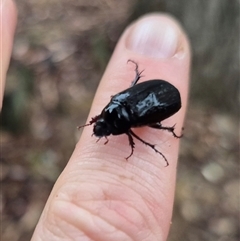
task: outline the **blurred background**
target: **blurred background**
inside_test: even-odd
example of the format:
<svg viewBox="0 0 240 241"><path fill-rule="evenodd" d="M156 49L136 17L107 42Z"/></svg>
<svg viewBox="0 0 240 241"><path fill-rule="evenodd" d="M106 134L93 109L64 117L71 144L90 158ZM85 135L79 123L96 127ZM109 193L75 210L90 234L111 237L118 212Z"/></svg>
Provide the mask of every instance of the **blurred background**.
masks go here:
<svg viewBox="0 0 240 241"><path fill-rule="evenodd" d="M1 120L1 192L2 241L24 241L29 240L53 185L66 164L80 135L75 127L85 122L95 92L108 61L123 30L132 21L146 13L159 11L171 14L180 21L189 36L193 51L190 99L184 134L181 145L174 212L170 234L168 241L240 241L239 198L240 187L239 142L239 45L240 41L239 28L239 0L211 0L207 1L195 0L180 0L176 1L162 0L123 0L119 1L109 0L47 1L43 0L17 1L19 14L13 53L8 74Z"/></svg>

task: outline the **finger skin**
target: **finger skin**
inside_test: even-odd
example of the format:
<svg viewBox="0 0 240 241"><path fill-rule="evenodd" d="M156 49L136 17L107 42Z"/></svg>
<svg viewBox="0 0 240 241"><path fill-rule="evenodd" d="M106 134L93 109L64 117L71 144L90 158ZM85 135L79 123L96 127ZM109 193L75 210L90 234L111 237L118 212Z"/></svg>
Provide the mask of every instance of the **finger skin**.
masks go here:
<svg viewBox="0 0 240 241"><path fill-rule="evenodd" d="M6 75L9 64L12 48L14 34L17 20L17 12L15 4L12 0L2 0L0 4L1 5L0 18L0 24L1 28L0 35L1 42L0 47L0 56L1 60L0 75L0 109L1 111L4 89L5 85Z"/></svg>
<svg viewBox="0 0 240 241"><path fill-rule="evenodd" d="M165 161L150 148L137 141L133 156L127 162L125 158L131 152L126 135L110 136L108 144L104 146L103 141L96 142L96 138L92 136L92 127L85 127L82 135L68 164L56 183L37 226L32 240L116 240L126 240L157 241L166 240L171 222L175 183L179 140L173 137L170 133L146 127L135 129L135 133L145 140L154 144L168 158L169 166L165 167ZM98 88L88 119L99 114L109 101L111 96L129 87L135 75L134 66L127 64L128 58L138 62L140 70L144 69L144 76L141 81L152 79L164 79L176 86L181 93L182 107L179 112L163 122L164 126L172 126L176 123L176 132L181 133L187 102L190 55L189 45L187 39L180 26L169 16L154 14L144 17L131 25L123 34L116 48ZM162 56L152 50L150 45L148 50L136 51L142 43L134 44L130 34L136 30L140 21L147 22L155 22L156 26L160 24L170 25L178 35L178 43L175 47L177 51L167 57L165 52Z"/></svg>

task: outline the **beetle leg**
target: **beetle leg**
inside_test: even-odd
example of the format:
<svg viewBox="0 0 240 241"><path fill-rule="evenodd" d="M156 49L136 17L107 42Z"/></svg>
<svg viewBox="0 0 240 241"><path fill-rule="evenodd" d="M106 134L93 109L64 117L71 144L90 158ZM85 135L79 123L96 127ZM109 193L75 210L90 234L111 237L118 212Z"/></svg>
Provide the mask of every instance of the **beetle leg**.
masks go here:
<svg viewBox="0 0 240 241"><path fill-rule="evenodd" d="M109 141L107 137L105 136L104 136L106 140L104 143L105 146Z"/></svg>
<svg viewBox="0 0 240 241"><path fill-rule="evenodd" d="M104 136L106 140L104 143L105 146L109 141L107 137L105 136ZM100 139L102 139L102 137L99 137L96 141L96 143L99 142ZM93 132L92 137L94 134Z"/></svg>
<svg viewBox="0 0 240 241"><path fill-rule="evenodd" d="M129 144L131 148L131 152L129 156L127 157L126 158L127 161L132 155L135 147L135 142L134 144L133 138L129 132L126 132L127 135L129 140Z"/></svg>
<svg viewBox="0 0 240 241"><path fill-rule="evenodd" d="M150 147L156 152L162 156L166 163L166 166L170 165L169 164L165 156L159 151L154 147L156 146L152 144L145 141L139 137L131 130L129 130L129 134L133 136L144 144Z"/></svg>
<svg viewBox="0 0 240 241"><path fill-rule="evenodd" d="M175 138L181 138L183 135L184 134L178 135L174 132L175 126L175 125L171 127L165 127L160 124L162 123L154 123L156 124L152 124L148 126L156 129L166 130L172 133Z"/></svg>
<svg viewBox="0 0 240 241"><path fill-rule="evenodd" d="M140 72L139 73L138 65L135 61L131 60L126 61L129 62L131 62L135 64L135 70L136 74L135 78L132 82L130 86L131 87L137 84L138 80L142 77L144 76L141 76L141 75L144 70L143 70Z"/></svg>
<svg viewBox="0 0 240 241"><path fill-rule="evenodd" d="M106 140L104 143L105 146L108 142L109 141L107 137L105 136L104 136ZM103 138L101 137L100 137L95 141L97 142L101 141L99 140ZM93 132L92 137L94 134Z"/></svg>
<svg viewBox="0 0 240 241"><path fill-rule="evenodd" d="M101 138L103 137L99 137L96 141L96 144Z"/></svg>

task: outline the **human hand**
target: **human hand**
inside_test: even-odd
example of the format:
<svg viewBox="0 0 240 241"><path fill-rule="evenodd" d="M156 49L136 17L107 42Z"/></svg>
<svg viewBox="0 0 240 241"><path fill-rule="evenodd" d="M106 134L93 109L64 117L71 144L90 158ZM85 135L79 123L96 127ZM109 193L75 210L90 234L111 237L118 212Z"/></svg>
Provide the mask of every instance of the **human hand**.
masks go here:
<svg viewBox="0 0 240 241"><path fill-rule="evenodd" d="M14 35L17 19L17 14L16 7L13 1L11 0L2 0L0 4L1 5L0 20L0 24L1 28L0 35L1 40L0 49L1 66L0 71L0 83L1 87L0 92L0 111L2 107L3 96L6 77L6 75L9 64L11 54Z"/></svg>
<svg viewBox="0 0 240 241"><path fill-rule="evenodd" d="M100 141L97 145L92 135L92 127L85 127L80 139L69 162L54 186L35 231L32 240L98 240L106 241L110 240L119 241L129 240L154 241L166 240L171 222L174 195L179 139L174 138L170 133L145 127L134 130L141 138L157 145L158 149L166 156L170 166L166 167L162 157L146 146L137 141L133 156L127 162L124 158L131 152L126 135L110 137L107 146ZM182 108L172 117L164 121L164 126L170 126L176 123L176 132L180 133L186 109L187 101L190 55L188 41L180 26L171 18L165 15L153 14L139 19L126 29L118 43L113 55L103 76L90 111L89 118L99 114L104 107L110 100L110 96L129 87L135 75L132 65L126 65L128 58L138 62L140 70L144 70L144 76L141 81L153 79L163 79L171 83L180 91L182 102Z"/></svg>

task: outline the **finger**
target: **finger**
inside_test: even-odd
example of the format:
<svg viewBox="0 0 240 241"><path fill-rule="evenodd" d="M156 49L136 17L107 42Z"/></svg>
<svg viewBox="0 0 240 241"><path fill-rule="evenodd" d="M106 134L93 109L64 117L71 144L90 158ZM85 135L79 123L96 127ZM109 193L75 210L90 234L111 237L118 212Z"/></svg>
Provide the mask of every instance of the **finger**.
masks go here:
<svg viewBox="0 0 240 241"><path fill-rule="evenodd" d="M158 147L168 160L170 165L166 168L164 162L161 157L151 149L136 141L136 147L133 155L127 162L125 158L130 152L127 136L109 136L109 144L105 145L100 141L95 144L95 138L91 136L93 127L85 127L80 140L67 166L56 184L45 208L32 240L53 240L60 237L65 238L70 236L73 240L80 237L84 240L124 240L166 240L170 224L172 211L179 141L166 132L145 127L134 130L135 133L145 140L154 144ZM152 79L164 79L171 83L178 88L181 94L182 104L181 110L164 122L166 126L177 124L177 131L181 131L187 102L190 54L188 42L186 37L178 23L168 16L156 14L146 16L132 24L123 34L117 46L99 86L90 113L89 118L97 115L109 101L111 96L124 89L129 87L135 75L134 66L126 63L129 58L139 63L139 68L144 70L144 76L141 81Z"/></svg>
<svg viewBox="0 0 240 241"><path fill-rule="evenodd" d="M12 50L13 39L16 25L17 17L17 13L15 3L11 0L2 0L0 4L1 5L0 20L0 24L1 28L0 35L1 40L0 51L1 64L0 73L0 104L0 111L2 107L2 105L3 95L4 91L6 75L9 63Z"/></svg>

